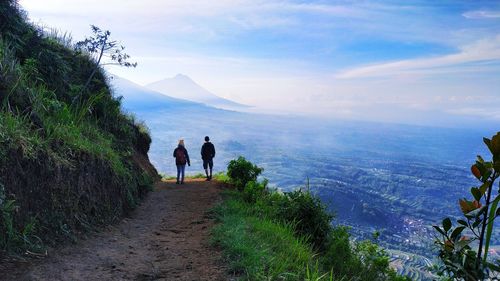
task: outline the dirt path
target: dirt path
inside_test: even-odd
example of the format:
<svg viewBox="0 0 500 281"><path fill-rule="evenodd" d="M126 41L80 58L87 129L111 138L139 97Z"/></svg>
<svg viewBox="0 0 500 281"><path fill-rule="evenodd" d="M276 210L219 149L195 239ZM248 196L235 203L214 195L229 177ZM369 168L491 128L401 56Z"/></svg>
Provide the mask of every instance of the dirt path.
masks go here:
<svg viewBox="0 0 500 281"><path fill-rule="evenodd" d="M172 182L160 182L134 213L119 224L111 227L75 245L51 253L48 258L29 266L12 276L0 275L1 280L227 280L224 267L220 262L220 254L209 245L209 232L214 223L206 214L207 210L219 200L220 187L215 183L198 180L192 180L183 185L177 185Z"/></svg>

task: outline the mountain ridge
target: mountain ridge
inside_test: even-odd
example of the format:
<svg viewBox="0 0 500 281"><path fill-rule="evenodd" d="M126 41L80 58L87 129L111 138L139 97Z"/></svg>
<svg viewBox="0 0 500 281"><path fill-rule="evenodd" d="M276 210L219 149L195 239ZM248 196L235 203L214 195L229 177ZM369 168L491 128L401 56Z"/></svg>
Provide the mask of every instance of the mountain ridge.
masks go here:
<svg viewBox="0 0 500 281"><path fill-rule="evenodd" d="M204 104L210 106L223 109L240 110L251 107L250 106L238 103L225 98L220 97L204 88L189 77L189 76L182 74L178 74L171 78L167 78L144 85L144 87L171 97L176 98L183 99Z"/></svg>

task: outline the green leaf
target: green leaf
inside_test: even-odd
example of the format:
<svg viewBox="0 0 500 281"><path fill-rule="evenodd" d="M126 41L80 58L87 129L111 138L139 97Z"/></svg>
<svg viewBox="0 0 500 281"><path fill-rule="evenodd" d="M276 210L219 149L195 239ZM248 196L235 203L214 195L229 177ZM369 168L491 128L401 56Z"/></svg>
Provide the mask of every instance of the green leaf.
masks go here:
<svg viewBox="0 0 500 281"><path fill-rule="evenodd" d="M472 187L471 189L471 193L475 199L475 200L480 201L480 200L482 196L482 195L479 189L475 187Z"/></svg>
<svg viewBox="0 0 500 281"><path fill-rule="evenodd" d="M486 208L487 207L483 206L470 212L464 215L468 218L476 218L480 216L481 215L485 212Z"/></svg>
<svg viewBox="0 0 500 281"><path fill-rule="evenodd" d="M478 219L472 224L472 228L475 228L480 225L478 224L481 224L482 220Z"/></svg>
<svg viewBox="0 0 500 281"><path fill-rule="evenodd" d="M457 220L457 224L458 223L464 226L468 226L468 223L464 220Z"/></svg>
<svg viewBox="0 0 500 281"><path fill-rule="evenodd" d="M500 272L500 266L497 265L489 262L484 263L488 266L487 267L494 271Z"/></svg>
<svg viewBox="0 0 500 281"><path fill-rule="evenodd" d="M460 226L456 228L455 229L452 233L450 237L453 240L455 240L459 238L459 236L465 228L465 226Z"/></svg>
<svg viewBox="0 0 500 281"><path fill-rule="evenodd" d="M446 234L445 233L439 226L433 225L433 229L434 228L440 233L445 236Z"/></svg>
<svg viewBox="0 0 500 281"><path fill-rule="evenodd" d="M500 154L500 132L497 132L497 134L493 136L490 142L490 146L492 151L492 154L496 155Z"/></svg>
<svg viewBox="0 0 500 281"><path fill-rule="evenodd" d="M496 161L493 165L493 167L496 172L500 172L500 161Z"/></svg>
<svg viewBox="0 0 500 281"><path fill-rule="evenodd" d="M491 146L491 140L487 138L483 138L483 142L485 143L492 154L494 154L494 152Z"/></svg>
<svg viewBox="0 0 500 281"><path fill-rule="evenodd" d="M483 156L477 155L477 161L481 163L484 163L485 162L483 158L481 157Z"/></svg>
<svg viewBox="0 0 500 281"><path fill-rule="evenodd" d="M500 200L500 196L497 196L494 200L491 205L491 207L488 220L487 229L485 239L485 248L483 262L486 263L490 241L492 233L495 216L493 215L496 214L498 203Z"/></svg>
<svg viewBox="0 0 500 281"><path fill-rule="evenodd" d="M488 181L489 178L493 172L493 170L489 169L487 169L482 175L482 181L483 183Z"/></svg>
<svg viewBox="0 0 500 281"><path fill-rule="evenodd" d="M482 195L484 195L489 187L489 183L491 182L488 181L484 183L479 187L479 191L480 191Z"/></svg>
<svg viewBox="0 0 500 281"><path fill-rule="evenodd" d="M452 223L450 218L445 218L442 222L443 228L445 232L447 232L451 229Z"/></svg>

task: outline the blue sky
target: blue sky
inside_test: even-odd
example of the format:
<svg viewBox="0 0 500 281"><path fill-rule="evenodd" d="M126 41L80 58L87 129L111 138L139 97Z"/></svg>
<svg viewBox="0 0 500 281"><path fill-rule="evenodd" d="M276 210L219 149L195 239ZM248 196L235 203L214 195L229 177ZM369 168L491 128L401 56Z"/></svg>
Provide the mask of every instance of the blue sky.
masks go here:
<svg viewBox="0 0 500 281"><path fill-rule="evenodd" d="M123 42L128 51L139 64L138 69L110 69L110 71L141 84L184 73L206 88L221 96L256 106L264 111L320 115L328 117L449 126L500 121L500 1L250 1L246 0L166 1L149 0L137 1L105 1L21 0L20 4L25 8L33 21L70 32L77 41L89 33L89 25L94 24L111 31L113 36Z"/></svg>

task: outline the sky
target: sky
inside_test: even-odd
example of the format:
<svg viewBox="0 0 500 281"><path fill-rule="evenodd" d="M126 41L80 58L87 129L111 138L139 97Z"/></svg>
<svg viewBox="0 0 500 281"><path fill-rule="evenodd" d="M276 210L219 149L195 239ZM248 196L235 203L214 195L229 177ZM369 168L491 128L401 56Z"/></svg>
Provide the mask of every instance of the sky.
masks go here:
<svg viewBox="0 0 500 281"><path fill-rule="evenodd" d="M220 96L253 106L265 112L301 114L337 118L456 127L499 124L500 117L500 1L376 1L206 0L202 1L186 0L161 1L157 0L99 0L19 0L30 19L35 23L70 33L76 42L90 35L90 23L111 31L113 38L121 42L138 66L134 69L110 68L109 71L142 85L181 73L189 76L203 87Z"/></svg>

